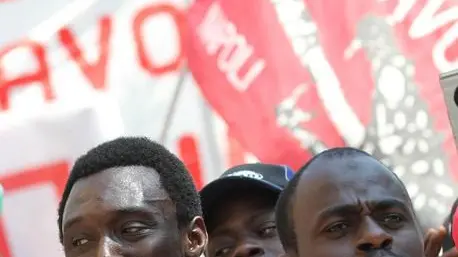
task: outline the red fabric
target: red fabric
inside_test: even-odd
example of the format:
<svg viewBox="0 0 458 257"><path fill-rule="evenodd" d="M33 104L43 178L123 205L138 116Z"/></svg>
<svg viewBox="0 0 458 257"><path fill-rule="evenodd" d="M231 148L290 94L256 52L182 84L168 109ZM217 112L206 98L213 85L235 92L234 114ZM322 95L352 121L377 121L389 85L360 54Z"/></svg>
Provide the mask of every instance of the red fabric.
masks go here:
<svg viewBox="0 0 458 257"><path fill-rule="evenodd" d="M370 152L380 159L389 159L389 165L411 171L417 160L429 162L428 171L441 172L440 162L433 169L432 162L436 160L443 161L446 170L456 179L458 172L457 154L438 80L438 73L450 70L457 59L456 29L458 25L455 19L448 16L457 6L456 1L431 1L421 0L412 2L392 1L342 1L326 0L320 1L304 0L305 9L317 31L313 38L335 76L346 102L364 130L352 132L362 134L351 146L364 149L371 148ZM346 124L331 123L328 110L329 102L323 103L317 93L316 86L308 72L314 61L309 59L307 64L301 63L302 56L295 53L288 32L291 28L280 22L274 5L285 1L239 0L200 0L189 9L188 20L189 29L188 56L189 66L206 99L228 124L230 132L246 150L253 153L263 162L286 163L297 169L311 156L292 132L278 125L275 110L300 84L307 85L307 90L297 102L297 107L314 115L312 119L300 124L300 128L314 135L327 147L344 146L349 140L349 136L343 134L342 129ZM401 100L393 107L381 92L388 87L398 88L406 86ZM378 81L390 65L406 82L402 85ZM241 78L261 61L263 65L251 83L234 83L234 76ZM403 142L391 151L387 150L381 142L397 135ZM427 115L423 127L415 125L418 113ZM399 112L405 117L407 125L396 127ZM348 57L346 51L356 42L362 44ZM412 141L417 142L416 149L411 151L403 146ZM428 150L420 149L418 141L425 137ZM385 114L375 114L379 105L384 105ZM291 5L300 6L300 1L287 1ZM332 111L334 119L340 114L338 109ZM397 56L403 63L392 64ZM292 8L291 15L302 10ZM437 180L448 181L446 176ZM413 106L406 106L409 99ZM376 32L370 28L385 30Z"/></svg>
<svg viewBox="0 0 458 257"><path fill-rule="evenodd" d="M333 145L343 145L340 137L326 115L316 93L312 79L310 75L300 62L293 51L290 43L276 17L275 10L268 1L257 0L205 1L198 1L189 11L188 18L190 29L188 56L189 66L204 95L213 107L225 120L229 126L230 132L241 144L244 148L253 153L263 162L280 163L288 164L295 168L299 168L311 155L307 150L302 148L300 144L287 129L278 126L275 108L301 84L306 85L308 89L298 102L302 109L314 112L315 118L308 123L303 125L316 134L323 135L322 139ZM229 73L235 74L240 78L244 78L260 61L264 62L264 67L253 81L246 87L237 87L229 77ZM202 36L204 30L216 45L219 39L226 37L232 43L217 46L218 50L213 52L209 52ZM224 19L219 16L218 7L235 28L227 24L222 27L218 27ZM238 62L238 57L243 58L243 51L251 53L248 58ZM212 12L217 14L219 21L211 21ZM251 16L246 13L256 14L256 19ZM224 35L218 35L222 30Z"/></svg>
<svg viewBox="0 0 458 257"><path fill-rule="evenodd" d="M456 248L457 245L458 247L458 212L455 212L453 217L453 221L452 223L453 225L451 231L452 229L452 238Z"/></svg>

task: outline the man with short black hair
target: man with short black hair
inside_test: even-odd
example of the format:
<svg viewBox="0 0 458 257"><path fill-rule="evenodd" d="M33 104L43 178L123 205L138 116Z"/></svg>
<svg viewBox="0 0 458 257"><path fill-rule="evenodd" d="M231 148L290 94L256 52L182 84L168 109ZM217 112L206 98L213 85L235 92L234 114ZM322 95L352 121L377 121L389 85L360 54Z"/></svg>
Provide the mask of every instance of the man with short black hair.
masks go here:
<svg viewBox="0 0 458 257"><path fill-rule="evenodd" d="M63 245L66 257L87 256L123 256L148 257L152 256L173 257L198 257L202 254L207 243L206 229L203 221L199 195L187 170L179 159L162 146L145 138L120 138L95 147L77 160L71 171L59 208L59 217L58 222L60 238Z"/></svg>
<svg viewBox="0 0 458 257"><path fill-rule="evenodd" d="M346 257L361 256L424 257L423 236L410 199L406 189L396 175L380 162L365 152L352 148L332 148L319 154L301 168L279 198L276 215L279 235L288 257Z"/></svg>
<svg viewBox="0 0 458 257"><path fill-rule="evenodd" d="M277 257L284 253L277 234L275 223L275 205L280 193L294 174L292 170L286 166L255 163L236 166L228 170L218 179L205 186L200 192L206 225L209 235L209 245L206 253L207 257L243 257L260 256Z"/></svg>

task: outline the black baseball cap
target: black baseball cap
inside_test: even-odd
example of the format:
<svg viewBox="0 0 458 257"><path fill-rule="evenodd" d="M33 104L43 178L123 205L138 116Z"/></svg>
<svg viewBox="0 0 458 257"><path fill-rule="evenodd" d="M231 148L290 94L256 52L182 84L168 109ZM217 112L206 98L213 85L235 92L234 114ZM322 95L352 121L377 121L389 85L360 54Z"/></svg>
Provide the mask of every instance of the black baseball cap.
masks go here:
<svg viewBox="0 0 458 257"><path fill-rule="evenodd" d="M211 210L215 203L219 202L221 198L237 189L238 187L247 186L258 189L265 190L280 194L294 175L293 169L285 165L279 165L256 163L252 164L245 164L233 167L224 172L219 178L211 182L201 189L200 194L204 216Z"/></svg>

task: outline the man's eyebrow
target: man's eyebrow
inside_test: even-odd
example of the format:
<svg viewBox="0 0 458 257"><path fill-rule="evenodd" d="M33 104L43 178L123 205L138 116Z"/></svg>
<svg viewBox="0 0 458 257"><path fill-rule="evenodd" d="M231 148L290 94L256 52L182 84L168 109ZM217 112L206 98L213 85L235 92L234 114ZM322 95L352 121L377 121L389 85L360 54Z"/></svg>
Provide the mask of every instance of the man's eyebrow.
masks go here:
<svg viewBox="0 0 458 257"><path fill-rule="evenodd" d="M408 208L405 202L399 199L395 198L386 198L388 199L383 199L375 201L370 202L369 205L372 210L385 210L393 208L398 208L403 210L404 211L408 211Z"/></svg>
<svg viewBox="0 0 458 257"><path fill-rule="evenodd" d="M150 209L151 208L133 206L131 207L127 207L118 209L111 211L112 213L122 215L138 214L146 216L149 216L154 215L155 212Z"/></svg>
<svg viewBox="0 0 458 257"><path fill-rule="evenodd" d="M79 217L72 218L67 221L63 226L62 232L63 231L64 231L77 223L81 222L83 219L83 217L81 216L77 216Z"/></svg>
<svg viewBox="0 0 458 257"><path fill-rule="evenodd" d="M320 212L318 216L319 221L322 221L328 218L338 216L342 216L358 214L362 211L362 207L357 204L345 204L339 205L332 206ZM396 198L388 198L384 199L372 201L368 204L371 210L371 211L378 210L385 210L393 208L398 208L404 211L408 212L408 208L404 202L404 201L400 200Z"/></svg>
<svg viewBox="0 0 458 257"><path fill-rule="evenodd" d="M274 210L261 210L254 212L250 218L249 219L250 224L260 222L258 221L263 220L270 219L275 220L275 214Z"/></svg>
<svg viewBox="0 0 458 257"><path fill-rule="evenodd" d="M151 210L151 208L144 207L140 206L131 206L133 207L128 207L117 209L115 209L108 212L110 213L120 215L129 215L134 214L141 215L147 217L153 217L157 215L158 214L158 210ZM77 216L66 221L63 227L63 230L67 229L74 225L83 221L85 217L84 215L80 215L82 216ZM158 201L154 201L154 203L158 204ZM153 202L150 204L154 206Z"/></svg>
<svg viewBox="0 0 458 257"><path fill-rule="evenodd" d="M337 205L327 208L319 213L318 218L318 223L327 219L331 217L339 216L343 216L359 214L362 210L361 206L357 204L344 204L340 205Z"/></svg>

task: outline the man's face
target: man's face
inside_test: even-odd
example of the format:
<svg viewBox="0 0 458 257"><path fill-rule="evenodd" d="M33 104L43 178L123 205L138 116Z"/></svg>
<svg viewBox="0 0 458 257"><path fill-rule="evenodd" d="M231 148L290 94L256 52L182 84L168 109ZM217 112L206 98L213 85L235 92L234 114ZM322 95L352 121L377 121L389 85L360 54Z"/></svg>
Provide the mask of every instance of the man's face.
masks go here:
<svg viewBox="0 0 458 257"><path fill-rule="evenodd" d="M174 205L166 192L161 186L159 175L154 169L136 166L109 169L80 180L74 185L67 202L63 216L63 243L66 257L87 256L124 256L147 257L155 256L172 257L180 257L185 256L186 248L186 232L179 231L176 216L176 211Z"/></svg>
<svg viewBox="0 0 458 257"><path fill-rule="evenodd" d="M210 216L208 220L209 236L209 241L207 257L239 257L262 256L269 256L276 257L282 254L283 250L276 231L274 211L277 195L266 192L252 192L256 190L251 189L250 192L240 193L236 196L226 196L219 206Z"/></svg>
<svg viewBox="0 0 458 257"><path fill-rule="evenodd" d="M298 257L346 257L363 256L386 257L424 257L422 236L409 198L401 184L389 170L374 159L364 156L356 156L343 159L317 159L302 176L299 182L294 200L293 217L297 239Z"/></svg>

